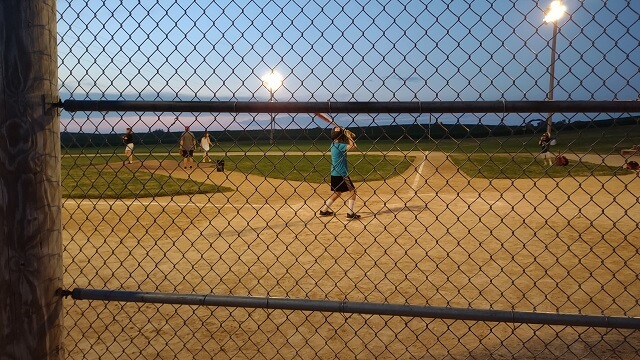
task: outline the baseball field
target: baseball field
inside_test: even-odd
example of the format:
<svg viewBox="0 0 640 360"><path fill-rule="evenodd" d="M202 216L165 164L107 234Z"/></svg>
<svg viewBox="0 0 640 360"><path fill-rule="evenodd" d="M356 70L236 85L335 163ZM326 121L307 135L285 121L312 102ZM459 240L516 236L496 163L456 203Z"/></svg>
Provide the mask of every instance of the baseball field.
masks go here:
<svg viewBox="0 0 640 360"><path fill-rule="evenodd" d="M357 208L361 221L347 221L344 201L334 203L335 217L320 217L316 214L331 193L326 180L327 153L320 151L212 152L212 158L225 160L225 171L216 171L216 163L200 163L193 169L182 169L175 154L137 155L134 164L126 164L115 154L94 162L70 153L63 158L63 183L65 178L64 161L71 161L69 183L78 185L90 173L90 184L65 189L67 196L63 201L65 287L330 300L617 316L640 316L640 232L639 173L620 169L626 159L614 153L565 152L570 161L569 168L543 168L533 152L482 157L435 147L415 149L366 150L353 156L351 167L358 193ZM403 358L484 357L555 358L563 354L588 358L607 355L617 357L638 356L640 333L631 331L313 312L256 309L74 301L65 299L66 352L69 358Z"/></svg>

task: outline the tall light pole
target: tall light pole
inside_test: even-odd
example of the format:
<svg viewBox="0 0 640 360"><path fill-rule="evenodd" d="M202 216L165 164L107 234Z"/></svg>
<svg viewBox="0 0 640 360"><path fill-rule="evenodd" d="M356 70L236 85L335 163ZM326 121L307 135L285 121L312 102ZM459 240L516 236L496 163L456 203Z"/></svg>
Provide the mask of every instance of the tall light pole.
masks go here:
<svg viewBox="0 0 640 360"><path fill-rule="evenodd" d="M283 84L283 79L281 75L274 71L266 75L262 78L263 84L270 92L270 102L274 102L274 92ZM270 143L271 145L275 144L274 137L274 125L275 119L273 113L271 113L270 130Z"/></svg>
<svg viewBox="0 0 640 360"><path fill-rule="evenodd" d="M552 40L551 57L549 73L550 73L549 80L549 89L547 98L548 102L553 100L553 95L555 72L556 46L556 41L558 30L558 20L566 13L566 6L564 6L560 0L556 0L551 2L551 3L544 19L545 23L553 23L553 33ZM549 111L547 119L547 133L551 134L552 122L552 113Z"/></svg>

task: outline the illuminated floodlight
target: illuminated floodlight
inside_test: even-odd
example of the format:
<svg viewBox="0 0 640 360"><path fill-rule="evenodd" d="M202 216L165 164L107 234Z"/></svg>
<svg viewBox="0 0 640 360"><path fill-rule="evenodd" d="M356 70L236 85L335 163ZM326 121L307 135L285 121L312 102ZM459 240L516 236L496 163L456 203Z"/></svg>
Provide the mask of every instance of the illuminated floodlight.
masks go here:
<svg viewBox="0 0 640 360"><path fill-rule="evenodd" d="M548 23L554 22L558 20L566 13L567 9L565 5L559 0L556 0L550 3L549 9L545 16L544 21Z"/></svg>
<svg viewBox="0 0 640 360"><path fill-rule="evenodd" d="M549 9L544 19L545 23L553 23L553 32L551 50L551 58L549 70L549 90L547 96L547 100L552 101L553 99L553 93L555 77L556 46L556 40L558 32L558 21L567 11L567 9L560 0L556 0L551 2ZM553 113L549 112L547 118L547 133L551 134L552 126L552 119Z"/></svg>
<svg viewBox="0 0 640 360"><path fill-rule="evenodd" d="M274 102L274 93L283 83L283 78L278 72L272 71L266 75L262 78L263 84L270 92L270 102ZM275 119L273 113L271 113L270 130L270 144L273 145L275 144L274 135L274 125Z"/></svg>
<svg viewBox="0 0 640 360"><path fill-rule="evenodd" d="M264 85L268 90L272 92L276 90L281 86L282 86L283 81L283 77L278 73L274 71L272 71L272 72L264 76L262 79Z"/></svg>

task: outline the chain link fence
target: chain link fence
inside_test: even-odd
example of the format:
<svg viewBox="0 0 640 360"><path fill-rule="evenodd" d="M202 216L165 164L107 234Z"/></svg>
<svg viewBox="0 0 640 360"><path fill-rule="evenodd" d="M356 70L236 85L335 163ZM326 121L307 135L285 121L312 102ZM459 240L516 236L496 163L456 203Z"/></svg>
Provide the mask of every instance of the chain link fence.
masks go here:
<svg viewBox="0 0 640 360"><path fill-rule="evenodd" d="M544 23L551 2L501 1L285 1L165 1L145 2L58 1L59 74L62 103L62 170L65 288L76 289L65 303L66 355L74 358L639 358L640 274L640 178L635 167L640 159L640 119L634 102L640 91L640 5L630 1L566 1L562 18ZM353 204L347 193L329 205L332 216L319 216L330 198L332 125L314 111L282 110L297 103L317 108L354 133L358 150L349 152L347 165L357 193ZM413 316L392 311L402 305L442 312ZM512 322L496 315L484 321L464 314L511 313ZM593 326L561 320L564 315L596 319ZM584 110L585 102L621 107L617 110ZM208 307L192 299L202 294L213 294ZM509 105L536 103L530 110L516 111ZM417 111L392 107L406 102L420 107ZM476 105L488 102L500 105L484 112ZM67 100L94 107L73 109ZM579 101L577 109L561 107L568 101ZM217 103L228 107L215 112L206 107ZM359 310L347 311L343 304L361 304ZM101 298L90 290L109 290ZM627 328L616 326L616 321L629 321ZM365 106L355 111L344 103ZM195 136L194 148L185 136ZM549 126L550 139L541 140ZM346 218L355 211L361 219Z"/></svg>

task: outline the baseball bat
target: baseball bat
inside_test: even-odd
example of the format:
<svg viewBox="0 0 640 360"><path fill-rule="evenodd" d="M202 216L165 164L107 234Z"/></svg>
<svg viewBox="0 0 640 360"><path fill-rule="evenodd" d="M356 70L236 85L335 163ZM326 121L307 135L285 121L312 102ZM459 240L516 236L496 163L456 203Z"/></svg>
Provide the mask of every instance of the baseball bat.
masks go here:
<svg viewBox="0 0 640 360"><path fill-rule="evenodd" d="M315 113L315 115L324 121L332 125L337 126L338 126L335 122L328 114L324 113Z"/></svg>
<svg viewBox="0 0 640 360"><path fill-rule="evenodd" d="M330 116L324 113L316 113L315 115L317 116L326 122L333 125L337 127L340 126L335 123L335 122ZM351 139L355 139L355 134L352 132L346 129L344 129L345 134Z"/></svg>
<svg viewBox="0 0 640 360"><path fill-rule="evenodd" d="M180 119L177 117L176 116L173 122L174 123L170 123L172 124L168 126L168 130L169 129Z"/></svg>

